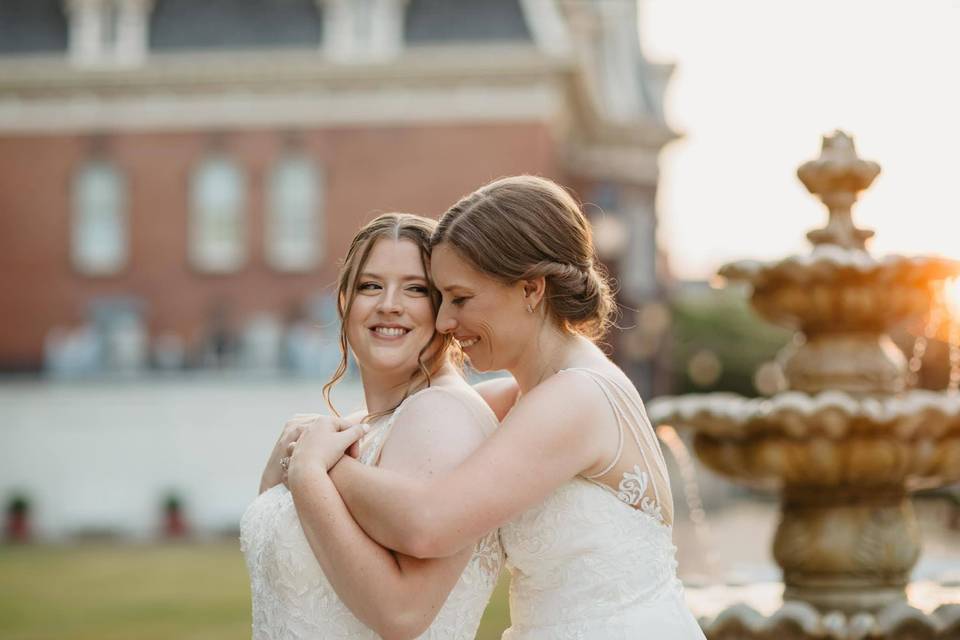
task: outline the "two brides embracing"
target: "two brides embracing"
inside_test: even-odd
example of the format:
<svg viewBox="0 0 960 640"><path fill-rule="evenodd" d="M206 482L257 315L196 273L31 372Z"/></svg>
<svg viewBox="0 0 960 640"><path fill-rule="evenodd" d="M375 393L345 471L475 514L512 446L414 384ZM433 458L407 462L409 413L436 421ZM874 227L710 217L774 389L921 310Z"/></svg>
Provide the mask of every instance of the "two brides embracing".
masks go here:
<svg viewBox="0 0 960 640"><path fill-rule="evenodd" d="M345 418L301 414L287 422L263 474L260 493L241 520L241 542L251 577L254 639L321 638L473 638L504 561L511 571L510 607L512 623L503 640L703 639L702 633L685 604L671 537L673 506L665 462L639 396L629 379L592 341L604 333L614 306L608 285L596 265L589 223L570 194L542 177L520 176L495 181L466 196L436 221L405 214L385 214L365 226L352 241L339 277L342 363L324 393L345 373L348 352L354 356L363 384L365 411ZM513 377L469 387L458 368L465 355L479 371L507 370Z"/></svg>

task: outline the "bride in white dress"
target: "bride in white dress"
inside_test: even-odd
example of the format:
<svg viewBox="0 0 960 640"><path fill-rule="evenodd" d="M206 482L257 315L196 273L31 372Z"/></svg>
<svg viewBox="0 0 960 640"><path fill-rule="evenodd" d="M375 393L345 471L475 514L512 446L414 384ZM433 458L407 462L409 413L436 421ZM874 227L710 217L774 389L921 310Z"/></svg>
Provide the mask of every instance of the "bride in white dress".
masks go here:
<svg viewBox="0 0 960 640"><path fill-rule="evenodd" d="M343 437L318 426L303 432L295 452L325 459L332 468L326 473L317 466L303 484L333 482L364 531L385 546L419 558L445 558L469 546L476 538L499 527L512 576L510 602L512 626L503 636L505 640L703 639L703 634L685 603L672 545L672 498L664 460L638 393L624 373L591 341L604 333L613 305L608 285L596 266L589 224L573 199L560 186L541 178L522 176L495 181L464 198L442 217L433 238L432 274L443 296L436 329L456 338L477 370L509 370L519 388L519 399L496 432L455 469L416 479L362 465L347 457L337 458L345 446Z"/></svg>
<svg viewBox="0 0 960 640"><path fill-rule="evenodd" d="M502 553L497 535L483 532L443 558L424 560L393 553L371 540L353 520L333 486L313 483L309 492L298 492L298 484L317 461L298 454L292 464L285 450L318 416L299 416L288 422L264 472L259 497L250 505L241 519L241 544L251 577L254 640L321 639L428 638L438 640L473 639L500 570ZM336 435L354 442L361 433L358 463L388 469L408 478L425 477L450 469L477 447L497 426L496 416L453 367L451 357L459 351L450 338L435 333L435 314L439 296L428 280L428 243L435 221L403 214L385 214L359 231L346 257L340 279L341 345L344 352L341 368L324 390L328 400L330 387L345 373L347 348L354 354L362 379L368 414L363 425Z"/></svg>

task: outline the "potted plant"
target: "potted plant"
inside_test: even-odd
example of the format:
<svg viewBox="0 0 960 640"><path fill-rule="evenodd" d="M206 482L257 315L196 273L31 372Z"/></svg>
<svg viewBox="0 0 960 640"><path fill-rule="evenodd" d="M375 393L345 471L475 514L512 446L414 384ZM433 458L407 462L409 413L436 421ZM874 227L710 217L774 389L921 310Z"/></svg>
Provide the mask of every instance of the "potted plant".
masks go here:
<svg viewBox="0 0 960 640"><path fill-rule="evenodd" d="M178 538L183 537L189 532L183 512L182 499L175 493L169 493L165 499L163 505L163 533L166 538Z"/></svg>
<svg viewBox="0 0 960 640"><path fill-rule="evenodd" d="M7 502L5 529L5 538L10 541L19 542L25 542L29 540L31 534L29 521L30 505L28 498L22 494L16 494Z"/></svg>

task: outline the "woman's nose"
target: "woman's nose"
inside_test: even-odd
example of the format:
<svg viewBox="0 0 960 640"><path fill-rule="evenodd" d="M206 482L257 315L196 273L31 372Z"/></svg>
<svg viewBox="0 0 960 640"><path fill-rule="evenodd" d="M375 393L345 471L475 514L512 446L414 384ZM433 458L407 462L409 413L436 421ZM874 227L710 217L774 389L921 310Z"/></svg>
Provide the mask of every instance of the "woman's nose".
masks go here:
<svg viewBox="0 0 960 640"><path fill-rule="evenodd" d="M457 322L451 313L447 311L447 305L443 304L442 303L436 319L436 330L440 333L453 333L457 326Z"/></svg>
<svg viewBox="0 0 960 640"><path fill-rule="evenodd" d="M386 288L380 298L379 305L379 310L385 313L402 313L403 308L398 290L391 288Z"/></svg>

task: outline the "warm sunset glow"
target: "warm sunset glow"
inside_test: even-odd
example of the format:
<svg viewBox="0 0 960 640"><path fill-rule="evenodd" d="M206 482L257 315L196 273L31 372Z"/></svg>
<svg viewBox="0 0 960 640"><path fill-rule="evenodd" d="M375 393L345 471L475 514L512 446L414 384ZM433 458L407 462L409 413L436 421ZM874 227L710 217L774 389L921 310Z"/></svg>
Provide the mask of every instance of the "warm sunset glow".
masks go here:
<svg viewBox="0 0 960 640"><path fill-rule="evenodd" d="M960 321L960 278L950 278L943 283L943 299L945 308L951 319L954 323Z"/></svg>
<svg viewBox="0 0 960 640"><path fill-rule="evenodd" d="M876 230L873 254L939 254L960 259L960 192L956 188L957 155L960 151L960 96L955 79L960 73L960 0L777 0L641 0L641 36L648 57L656 62L673 62L677 66L666 92L666 121L684 137L668 146L661 157L661 180L658 190L661 246L667 251L672 269L682 278L707 279L724 262L746 258L769 260L809 251L804 232L825 223L826 211L796 180L796 167L819 154L821 135L840 127L854 136L861 157L878 162L883 171L853 211L858 226Z"/></svg>

